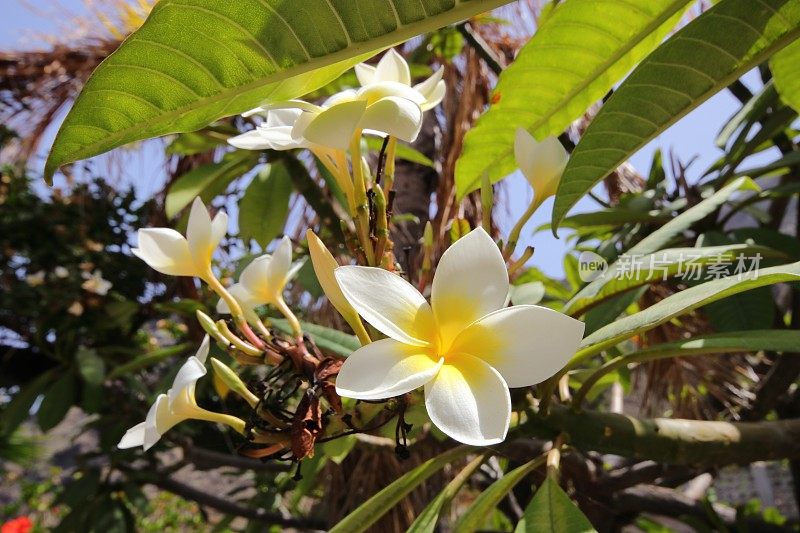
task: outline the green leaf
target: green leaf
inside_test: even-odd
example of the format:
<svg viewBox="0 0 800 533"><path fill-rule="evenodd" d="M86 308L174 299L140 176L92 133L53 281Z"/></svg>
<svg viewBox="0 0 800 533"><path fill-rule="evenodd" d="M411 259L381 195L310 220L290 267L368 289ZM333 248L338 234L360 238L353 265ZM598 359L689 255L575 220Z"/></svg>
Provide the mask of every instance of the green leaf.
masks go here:
<svg viewBox="0 0 800 533"><path fill-rule="evenodd" d="M486 459L486 455L480 455L467 464L429 504L422 511L408 529L406 533L434 533L441 511L447 506L474 472Z"/></svg>
<svg viewBox="0 0 800 533"><path fill-rule="evenodd" d="M64 417L69 409L75 401L75 377L71 372L67 372L50 387L45 394L37 415L37 420L42 431L48 431L57 425Z"/></svg>
<svg viewBox="0 0 800 533"><path fill-rule="evenodd" d="M76 360L78 367L79 373L88 384L97 385L101 384L105 377L105 361L99 356L95 350L82 347L80 347L76 355Z"/></svg>
<svg viewBox="0 0 800 533"><path fill-rule="evenodd" d="M596 211L576 214L566 218L562 224L565 227L576 228L587 226L597 226L602 225L619 226L623 224L630 223L660 224L669 220L671 216L654 211L645 211L627 208L617 207Z"/></svg>
<svg viewBox="0 0 800 533"><path fill-rule="evenodd" d="M620 86L595 117L572 154L557 191L552 218L554 232L570 208L599 181L609 174L635 152L682 117L752 68L760 64L800 35L800 4L793 0L722 0L675 34L642 62Z"/></svg>
<svg viewBox="0 0 800 533"><path fill-rule="evenodd" d="M8 405L3 408L0 412L0 434L7 436L12 434L22 422L24 422L28 416L31 408L36 399L58 374L64 370L60 368L53 368L41 374L31 381L23 385L21 391L16 394Z"/></svg>
<svg viewBox="0 0 800 533"><path fill-rule="evenodd" d="M783 101L800 114L800 42L795 42L773 56L770 62L770 66L774 79L774 83Z"/></svg>
<svg viewBox="0 0 800 533"><path fill-rule="evenodd" d="M264 249L273 239L282 234L289 210L289 202L292 191L292 180L284 164L277 162L261 170L255 177L246 190L240 203L239 216L239 224L240 238L247 243L252 238Z"/></svg>
<svg viewBox="0 0 800 533"><path fill-rule="evenodd" d="M114 379L154 365L166 359L184 354L193 346L189 343L183 343L181 344L158 349L134 359L113 369L108 375L108 379Z"/></svg>
<svg viewBox="0 0 800 533"><path fill-rule="evenodd" d="M534 459L507 473L500 479L492 484L480 494L458 521L454 529L460 533L471 533L482 527L492 511L509 492L532 471L544 464L547 456L543 455Z"/></svg>
<svg viewBox="0 0 800 533"><path fill-rule="evenodd" d="M786 257L766 247L739 244L730 245L689 248L675 248L662 250L650 255L632 254L625 254L612 265L599 277L586 286L565 305L563 312L572 316L580 316L596 305L616 295L636 287L665 280L680 275L694 276L697 272L693 269L713 264L726 264L732 262L736 265L737 258L740 254L747 259L761 253L762 257Z"/></svg>
<svg viewBox="0 0 800 533"><path fill-rule="evenodd" d="M456 165L456 185L459 198L478 188L485 172L494 183L516 169L513 148L516 128L525 128L539 140L549 135L558 135L590 106L599 100L637 63L656 47L675 24L689 1L683 0L652 0L645 2L621 2L614 0L571 0L559 6L519 53L515 61L501 74L493 96L494 104L465 137L463 154Z"/></svg>
<svg viewBox="0 0 800 533"><path fill-rule="evenodd" d="M800 345L800 331L792 330L750 330L746 331L731 332L695 337L691 339L665 343L614 358L606 362L585 380L575 396L574 405L580 405L583 397L587 396L592 387L606 375L624 366L639 362L659 360L667 358L748 352L755 352L765 350L779 352L794 353Z"/></svg>
<svg viewBox="0 0 800 533"><path fill-rule="evenodd" d="M175 139L166 147L165 152L168 155L192 155L207 152L216 148L222 145L227 145L227 141L230 137L238 135L239 131L234 127L229 125L206 128L202 130L184 133L177 135Z"/></svg>
<svg viewBox="0 0 800 533"><path fill-rule="evenodd" d="M306 322L301 322L301 326L304 332L310 335L319 348L330 351L338 355L345 357L349 355L361 346L359 340L355 336L330 328ZM270 322L279 330L288 334L292 334L292 328L285 319L270 319Z"/></svg>
<svg viewBox="0 0 800 533"><path fill-rule="evenodd" d="M93 72L60 129L44 169L48 182L59 166L96 155L137 140L166 134L198 130L220 118L243 112L264 103L294 98L324 86L353 65L368 58L373 52L507 3L511 0L422 0L415 2L396 0L367 0L333 1L242 0L227 3L213 0L162 0L156 4L146 22Z"/></svg>
<svg viewBox="0 0 800 533"><path fill-rule="evenodd" d="M322 443L321 448L325 455L325 456L339 466L349 453L358 442L356 435L346 435L341 437Z"/></svg>
<svg viewBox="0 0 800 533"><path fill-rule="evenodd" d="M373 496L343 519L331 529L329 533L360 533L366 530L413 490L422 483L445 466L461 458L469 452L471 448L464 446L459 446L430 459L408 472Z"/></svg>
<svg viewBox="0 0 800 533"><path fill-rule="evenodd" d="M230 182L247 172L258 162L258 152L240 150L226 154L220 162L203 165L192 170L183 175L172 184L166 196L165 209L168 218L172 218L193 201L195 197L200 196L205 203L209 203L213 198L225 191Z"/></svg>
<svg viewBox="0 0 800 533"><path fill-rule="evenodd" d="M515 528L515 533L529 533L546 531L550 533L573 533L592 532L596 530L582 512L573 502L554 479L548 476L527 507L522 518Z"/></svg>
<svg viewBox="0 0 800 533"><path fill-rule="evenodd" d="M546 289L543 283L538 281L534 281L518 285L512 285L510 288L510 296L511 302L515 305L534 305L539 303L545 295Z"/></svg>
<svg viewBox="0 0 800 533"><path fill-rule="evenodd" d="M752 278L733 276L703 283L674 294L637 313L623 318L607 326L584 338L581 344L582 349L577 353L570 364L572 366L586 358L644 331L649 330L680 315L712 302L755 288L783 282L800 281L800 262L762 269Z"/></svg>

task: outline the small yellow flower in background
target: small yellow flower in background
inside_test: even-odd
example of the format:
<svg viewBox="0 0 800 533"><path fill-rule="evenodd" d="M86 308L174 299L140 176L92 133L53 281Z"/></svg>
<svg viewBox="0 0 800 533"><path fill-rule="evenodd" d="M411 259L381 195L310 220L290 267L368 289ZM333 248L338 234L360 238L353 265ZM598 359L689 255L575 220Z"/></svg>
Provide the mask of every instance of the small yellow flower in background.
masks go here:
<svg viewBox="0 0 800 533"><path fill-rule="evenodd" d="M238 283L234 284L229 291L240 303L248 321L255 322L259 320L253 309L262 305L270 304L281 310L287 307L283 297L283 292L287 284L296 274L303 263L292 265L292 245L290 239L284 235L273 254L267 254L257 257L243 270ZM224 300L220 300L217 305L217 311L225 314L230 313L229 307Z"/></svg>
<svg viewBox="0 0 800 533"><path fill-rule="evenodd" d="M84 308L82 304L76 300L66 309L68 313L74 316L80 316L84 313Z"/></svg>
<svg viewBox="0 0 800 533"><path fill-rule="evenodd" d="M416 85L411 86L411 78L409 66L403 57L394 49L389 49L375 66L364 63L359 64L355 66L355 73L362 87L378 86L382 83L396 83L411 87L424 98L420 105L421 109L425 111L431 109L440 103L446 92L445 82L442 80L444 68L440 67L434 74L424 81Z"/></svg>
<svg viewBox="0 0 800 533"><path fill-rule="evenodd" d="M518 128L516 132L515 144L514 148L516 161L521 170L533 188L535 196L534 202L541 204L546 198L555 195L560 180L569 159L568 153L556 137L550 136L538 143L529 132L522 128Z"/></svg>
<svg viewBox="0 0 800 533"><path fill-rule="evenodd" d="M340 266L321 240L310 228L306 234L308 243L309 253L316 276L323 290L329 301L351 327L358 337L362 345L370 343L370 339L357 312L344 296L334 274L335 270Z"/></svg>
<svg viewBox="0 0 800 533"><path fill-rule="evenodd" d="M53 271L56 277L60 279L64 279L68 277L69 275L69 270L66 268L62 266L57 266Z"/></svg>
<svg viewBox="0 0 800 533"><path fill-rule="evenodd" d="M508 275L503 257L492 239L481 227L461 238L444 253L434 276L430 303L410 284L399 276L378 268L354 266L339 267L335 273L343 294L354 308L377 329L389 337L364 346L347 358L337 378L337 391L341 396L369 400L390 398L424 386L426 408L433 423L447 435L465 444L486 445L501 442L507 434L511 412L509 387L524 387L538 383L552 376L566 364L574 353L583 335L584 323L552 310L534 305L506 306L509 290Z"/></svg>
<svg viewBox="0 0 800 533"><path fill-rule="evenodd" d="M45 276L46 274L44 270L40 270L32 274L28 274L25 278L27 284L31 287L36 287L44 284L45 280Z"/></svg>
<svg viewBox="0 0 800 533"><path fill-rule="evenodd" d="M104 297L113 286L113 284L102 277L102 272L99 270L95 270L91 275L85 272L81 275L85 280L81 286L84 290L97 294Z"/></svg>
<svg viewBox="0 0 800 533"><path fill-rule="evenodd" d="M196 354L188 358L179 370L168 393L159 395L147 414L145 421L129 429L118 444L119 448L124 449L142 446L145 451L152 447L170 429L182 421L193 419L224 423L229 425L241 433L244 429L244 422L236 417L208 411L198 406L195 399L195 390L197 381L208 373L205 364L209 352L210 342L207 334Z"/></svg>
<svg viewBox="0 0 800 533"><path fill-rule="evenodd" d="M212 255L226 233L228 224L227 215L220 211L212 220L205 206L200 198L195 198L189 215L186 237L171 228L147 228L138 230L138 248L133 248L133 253L143 260L152 268L166 275L181 276L194 276L205 279L209 273Z"/></svg>

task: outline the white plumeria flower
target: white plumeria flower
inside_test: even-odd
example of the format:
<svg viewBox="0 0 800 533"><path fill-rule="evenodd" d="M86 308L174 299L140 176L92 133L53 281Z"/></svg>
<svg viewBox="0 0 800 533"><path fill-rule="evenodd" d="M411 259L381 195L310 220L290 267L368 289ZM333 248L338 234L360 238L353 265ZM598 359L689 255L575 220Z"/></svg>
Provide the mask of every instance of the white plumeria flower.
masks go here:
<svg viewBox="0 0 800 533"><path fill-rule="evenodd" d="M85 280L81 286L83 289L104 297L113 286L111 282L102 277L102 271L96 269L91 275L85 272L81 275Z"/></svg>
<svg viewBox="0 0 800 533"><path fill-rule="evenodd" d="M210 270L212 255L227 231L228 224L227 215L221 211L212 220L202 200L198 197L193 202L188 221L186 238L172 228L147 228L138 230L138 248L132 249L133 253L143 260L152 268L166 275L206 277Z"/></svg>
<svg viewBox="0 0 800 533"><path fill-rule="evenodd" d="M286 307L283 297L283 292L287 283L293 278L301 267L302 263L292 265L292 247L290 239L284 235L272 255L267 254L257 257L243 270L238 283L234 284L229 291L239 302L248 321L254 323L259 320L253 309L262 305L270 304L282 310ZM227 304L224 300L219 300L216 311L227 314L231 312Z"/></svg>
<svg viewBox="0 0 800 533"><path fill-rule="evenodd" d="M228 143L240 149L255 150L263 150L267 149L278 150L288 150L300 148L313 148L314 144L301 137L297 138L292 136L292 130L295 123L303 111L296 108L274 109L257 108L244 114L243 116L258 114L265 115L266 120L251 131L228 139Z"/></svg>
<svg viewBox="0 0 800 533"><path fill-rule="evenodd" d="M507 434L511 412L509 387L526 387L548 379L566 364L577 348L584 330L584 323L550 309L533 305L522 305L505 308L509 290L508 272L501 254L491 237L479 227L456 242L443 255L434 276L430 305L413 286L399 276L375 267L346 266L336 269L336 277L344 294L357 311L377 329L389 337L364 346L347 357L337 379L337 391L341 396L369 400L389 398L406 393L424 385L426 408L433 423L451 438L467 444L486 445L501 442Z"/></svg>
<svg viewBox="0 0 800 533"><path fill-rule="evenodd" d="M195 390L197 381L207 374L205 363L209 352L210 342L207 334L196 354L188 358L179 370L167 394L160 394L151 407L146 417L145 421L129 429L118 444L119 448L124 449L142 446L145 451L152 447L170 429L182 421L194 419L224 422L227 416L205 410L198 406L195 399ZM239 420L232 417L228 417L234 420Z"/></svg>
<svg viewBox="0 0 800 533"><path fill-rule="evenodd" d="M535 194L535 202L540 203L549 197L555 195L560 180L569 159L568 153L556 137L550 136L539 142L526 130L522 128L517 128L514 147L516 162L531 185Z"/></svg>
<svg viewBox="0 0 800 533"><path fill-rule="evenodd" d="M60 279L64 279L68 277L69 275L69 270L65 267L61 266L57 266L54 270L54 273L56 277Z"/></svg>
<svg viewBox="0 0 800 533"><path fill-rule="evenodd" d="M394 49L389 49L375 66L364 63L356 65L355 72L361 86L366 87L384 82L399 83L413 88L424 100L420 105L422 111L428 110L439 104L444 97L446 89L444 81L442 80L444 68L440 67L434 74L421 83L411 86L411 78L409 66L403 57Z"/></svg>

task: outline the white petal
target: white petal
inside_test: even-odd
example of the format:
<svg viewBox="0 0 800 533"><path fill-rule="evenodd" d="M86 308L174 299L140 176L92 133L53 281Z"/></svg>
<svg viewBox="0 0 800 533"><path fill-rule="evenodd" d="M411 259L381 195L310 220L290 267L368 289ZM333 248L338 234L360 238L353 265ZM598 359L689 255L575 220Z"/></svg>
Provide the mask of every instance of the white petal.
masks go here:
<svg viewBox="0 0 800 533"><path fill-rule="evenodd" d="M510 421L511 407L509 390L505 382L498 372L482 361L474 357L462 355L442 367L436 377L425 386L425 399L427 410L432 422L447 435L462 443L479 446L495 444L505 440Z"/></svg>
<svg viewBox="0 0 800 533"><path fill-rule="evenodd" d="M336 382L336 390L340 396L364 400L385 399L407 393L425 384L435 376L444 360L429 357L421 347L404 344L393 339L382 339L366 345L360 348L347 357L338 375Z"/></svg>
<svg viewBox="0 0 800 533"><path fill-rule="evenodd" d="M418 105L423 105L426 100L422 94L413 88L406 84L390 81L384 81L372 84L359 90L357 94L359 99L365 99L370 105L383 98L391 96L403 98L410 100Z"/></svg>
<svg viewBox="0 0 800 533"><path fill-rule="evenodd" d="M515 146L515 156L518 165L540 199L546 198L555 194L561 176L568 161L569 155L556 137L550 136L538 143L526 130L521 128L516 131Z"/></svg>
<svg viewBox="0 0 800 533"><path fill-rule="evenodd" d="M409 68L405 59L393 48L387 51L380 60L377 65L376 72L376 81L385 81L398 82L409 86L411 81Z"/></svg>
<svg viewBox="0 0 800 533"><path fill-rule="evenodd" d="M318 112L340 103L353 101L358 99L358 92L354 89L345 89L334 94L324 100Z"/></svg>
<svg viewBox="0 0 800 533"><path fill-rule="evenodd" d="M177 397L187 391L193 394L194 388L197 381L201 378L206 375L207 371L203 363L196 356L190 356L179 370L168 393L169 403L172 407Z"/></svg>
<svg viewBox="0 0 800 533"><path fill-rule="evenodd" d="M203 340L194 357L195 357L199 360L201 364L205 364L210 348L210 339L208 334L206 334Z"/></svg>
<svg viewBox="0 0 800 533"><path fill-rule="evenodd" d="M145 429L146 423L142 422L127 430L116 447L123 449L127 449L142 446L144 446L145 438Z"/></svg>
<svg viewBox="0 0 800 533"><path fill-rule="evenodd" d="M532 168L535 156L536 148L538 144L534 137L528 131L523 128L517 128L515 135L514 151L516 162L522 172L527 176L530 172Z"/></svg>
<svg viewBox="0 0 800 533"><path fill-rule="evenodd" d="M212 237L211 218L206 207L200 198L196 197L193 201L187 225L186 238L189 244L189 248L194 258L202 260L210 246Z"/></svg>
<svg viewBox="0 0 800 533"><path fill-rule="evenodd" d="M458 334L473 322L491 312L501 308L505 305L509 290L508 275L503 257L494 241L483 229L479 227L457 241L444 252L437 267L432 284L431 303L439 328L443 349L447 349Z"/></svg>
<svg viewBox="0 0 800 533"><path fill-rule="evenodd" d="M420 132L422 124L422 110L417 104L404 98L390 96L381 99L367 107L359 125L360 129L370 129L382 132L408 142L414 141Z"/></svg>
<svg viewBox="0 0 800 533"><path fill-rule="evenodd" d="M259 130L252 130L228 139L228 143L236 148L248 150L262 150L272 148L271 143L262 136Z"/></svg>
<svg viewBox="0 0 800 533"><path fill-rule="evenodd" d="M564 367L576 351L583 335L584 323L548 308L532 305L519 305L497 311L479 319L458 336L451 349L450 354L468 353L483 360L499 372L510 387L523 387L539 383L549 378Z"/></svg>
<svg viewBox="0 0 800 533"><path fill-rule="evenodd" d="M365 63L360 63L355 66L355 73L358 80L361 86L365 86L375 82L376 68L372 66Z"/></svg>
<svg viewBox="0 0 800 533"><path fill-rule="evenodd" d="M240 283L236 283L227 290L239 303L248 319L253 318L254 314L247 316L256 307L268 303L264 298L260 298L251 292ZM230 310L224 299L220 299L217 303L216 308L217 312L223 314L230 314Z"/></svg>
<svg viewBox="0 0 800 533"><path fill-rule="evenodd" d="M266 129L273 129L279 127L292 127L303 112L301 109L295 108L285 108L283 109L277 109L269 110L267 114Z"/></svg>
<svg viewBox="0 0 800 533"><path fill-rule="evenodd" d="M444 71L444 67L440 67L437 71L424 81L412 87L421 94L426 99L426 103L422 107L425 109L429 109L439 104L445 93L445 85L442 79Z"/></svg>
<svg viewBox="0 0 800 533"><path fill-rule="evenodd" d="M240 284L246 291L255 294L263 292L267 283L269 267L272 260L272 256L268 254L264 254L251 261L243 270L239 278Z"/></svg>
<svg viewBox="0 0 800 533"><path fill-rule="evenodd" d="M145 422L144 440L143 449L146 451L158 442L163 432L159 430L159 419L161 419L161 426L165 431L172 427L169 420L169 411L167 394L159 394L148 412Z"/></svg>
<svg viewBox="0 0 800 533"><path fill-rule="evenodd" d="M272 292L281 293L287 280L288 274L291 267L292 251L292 243L288 236L284 236L279 243L272 255L272 259L268 266L266 282Z"/></svg>
<svg viewBox="0 0 800 533"><path fill-rule="evenodd" d="M219 211L215 216L211 223L211 229L210 244L213 249L215 249L226 235L228 227L228 219L227 214L223 211Z"/></svg>
<svg viewBox="0 0 800 533"><path fill-rule="evenodd" d="M137 231L139 248L134 248L132 252L147 263L150 267L164 274L179 276L195 276L196 270L189 249L187 240L178 232L169 228L148 228Z"/></svg>
<svg viewBox="0 0 800 533"><path fill-rule="evenodd" d="M404 343L419 346L426 346L435 341L435 325L430 306L422 295L409 283L399 276L382 269L373 267L346 266L335 269L335 277L345 297L356 310L360 314L372 325L387 336Z"/></svg>
<svg viewBox="0 0 800 533"><path fill-rule="evenodd" d="M344 150L349 146L352 136L360 121L366 107L366 101L349 101L336 104L321 112L308 123L302 134L304 138L313 143L333 148Z"/></svg>

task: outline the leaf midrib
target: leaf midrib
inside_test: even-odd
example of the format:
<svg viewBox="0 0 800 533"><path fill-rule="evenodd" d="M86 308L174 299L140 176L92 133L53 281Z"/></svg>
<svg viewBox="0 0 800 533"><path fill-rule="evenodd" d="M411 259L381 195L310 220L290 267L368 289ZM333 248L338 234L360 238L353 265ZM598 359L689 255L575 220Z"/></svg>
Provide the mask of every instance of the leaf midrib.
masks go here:
<svg viewBox="0 0 800 533"><path fill-rule="evenodd" d="M678 11L681 7L686 5L692 0L676 0L670 9L664 12L662 16L654 20L630 39L624 43L617 53L609 57L609 59L600 65L581 83L574 89L566 94L557 104L551 107L551 111L545 114L526 129L531 135L554 116L563 110L565 104L571 101L596 81L601 74L607 71L641 43L645 38L656 30ZM500 164L512 154L514 148L506 148L488 164L483 168L490 168ZM474 179L466 189L470 190L479 179Z"/></svg>
<svg viewBox="0 0 800 533"><path fill-rule="evenodd" d="M488 11L511 2L513 0L456 0L457 4L454 8L442 14L427 18L423 21L414 23L412 32L406 29L409 25L399 25L395 31L358 43L352 44L340 50L320 57L318 61L311 60L294 66L271 75L268 82L263 78L254 80L249 83L222 91L212 96L200 99L171 111L152 118L160 123L172 121L195 109L223 101L228 98L232 100L241 94L262 86L270 85L311 71L325 66L329 66L373 52L377 52L416 35L435 30L441 27L440 20L445 19L461 20L461 13L472 13L476 4L486 5L484 11ZM114 146L116 142L126 138L133 132L142 130L142 124L138 123L104 137L101 143L96 143L70 153L69 157L76 161L96 154L96 147ZM49 156L45 166L45 176L49 178L56 170L53 165L59 166L69 161L53 162ZM68 125L57 133L53 146L57 146L64 132L70 130ZM73 108L88 94L82 91L77 98ZM135 39L136 31L130 36ZM319 65L323 60L325 64Z"/></svg>

